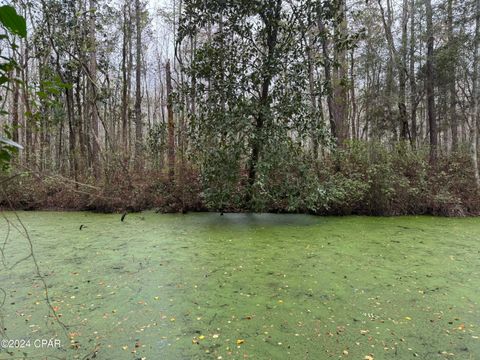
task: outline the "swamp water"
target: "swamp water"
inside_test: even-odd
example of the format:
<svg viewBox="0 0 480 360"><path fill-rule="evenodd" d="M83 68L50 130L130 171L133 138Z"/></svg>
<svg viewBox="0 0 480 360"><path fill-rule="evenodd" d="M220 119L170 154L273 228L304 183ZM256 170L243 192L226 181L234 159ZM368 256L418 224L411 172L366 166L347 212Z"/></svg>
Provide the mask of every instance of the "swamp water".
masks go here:
<svg viewBox="0 0 480 360"><path fill-rule="evenodd" d="M10 270L1 265L0 286L7 294L1 312L4 339L30 339L30 345L21 349L0 349L0 359L144 359L148 360L207 359L432 359L480 359L480 219L455 219L424 217L377 218L371 217L317 217L302 215L207 214L163 215L151 213L129 214L122 223L119 215L54 212L20 212L19 216L28 230L41 271L48 286L50 300L67 330L54 320L45 300L44 289L31 258L22 261ZM14 228L20 226L13 213L5 212L12 225L0 218L0 242L6 241L3 261L10 267L29 254L28 241ZM53 338L61 340L61 348L35 347L33 340Z"/></svg>

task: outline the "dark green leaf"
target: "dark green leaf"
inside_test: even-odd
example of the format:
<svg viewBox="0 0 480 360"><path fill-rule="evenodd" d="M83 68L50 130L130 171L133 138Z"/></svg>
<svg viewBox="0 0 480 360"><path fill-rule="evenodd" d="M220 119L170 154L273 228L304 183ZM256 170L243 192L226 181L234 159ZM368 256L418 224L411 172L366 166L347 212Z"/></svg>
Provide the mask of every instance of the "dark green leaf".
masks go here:
<svg viewBox="0 0 480 360"><path fill-rule="evenodd" d="M25 38L27 34L26 23L25 19L21 16L17 14L15 9L11 6L5 5L0 7L0 21L4 27L11 31L12 33L20 36Z"/></svg>

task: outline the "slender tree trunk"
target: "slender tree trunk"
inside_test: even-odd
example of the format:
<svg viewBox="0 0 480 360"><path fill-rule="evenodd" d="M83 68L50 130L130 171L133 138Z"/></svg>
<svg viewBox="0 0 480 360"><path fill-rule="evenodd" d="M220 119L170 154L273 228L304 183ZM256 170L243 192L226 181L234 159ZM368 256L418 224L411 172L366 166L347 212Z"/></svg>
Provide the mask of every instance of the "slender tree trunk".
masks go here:
<svg viewBox="0 0 480 360"><path fill-rule="evenodd" d="M333 93L332 84L332 78L331 61L329 51L329 46L328 35L327 30L323 21L318 14L317 24L321 39L322 46L322 50L324 61L325 83L325 88L327 95L327 103L329 119L330 128L331 134L334 139L337 139L338 137L334 115ZM319 12L320 15L320 9Z"/></svg>
<svg viewBox="0 0 480 360"><path fill-rule="evenodd" d="M47 108L45 103L47 99L40 99L39 104L40 117L39 128L36 132L36 136L38 139L38 147L39 153L38 162L38 168L40 171L44 171L45 147L45 133L46 131L45 126L47 123ZM39 58L37 64L37 70L39 82L39 89L41 93L45 93L45 83L43 67L43 58Z"/></svg>
<svg viewBox="0 0 480 360"><path fill-rule="evenodd" d="M356 123L357 119L357 106L355 90L355 59L354 48L351 49L350 58L350 93L351 115L352 139L357 139L358 135L358 128L359 124Z"/></svg>
<svg viewBox="0 0 480 360"><path fill-rule="evenodd" d="M480 90L478 82L480 55L480 0L476 0L475 17L475 26L474 49L474 54L472 78L472 93L471 116L470 132L471 133L472 158L475 180L476 180L477 188L480 188L480 179L478 161L478 151L477 147L478 139L479 113L479 104Z"/></svg>
<svg viewBox="0 0 480 360"><path fill-rule="evenodd" d="M76 156L76 134L78 130L75 124L73 110L74 106L73 93L72 89L67 88L65 91L67 111L68 124L69 130L69 152L70 172L70 176L72 176L74 180L77 180L78 166Z"/></svg>
<svg viewBox="0 0 480 360"><path fill-rule="evenodd" d="M179 110L177 134L178 138L177 147L177 153L180 158L180 164L177 178L181 186L182 192L181 201L182 199L182 208L184 201L184 178L185 162L186 126L185 109L190 109L190 102L189 104L190 97L186 93L182 91L180 100L183 105ZM185 80L184 73L182 66L184 60L183 55L182 43L177 42L176 53L178 61L180 65L179 73L180 83L182 87L188 83ZM179 0L178 5L178 12L180 18L182 11L183 1ZM220 33L223 33L223 26L219 29ZM174 32L174 37L177 30L175 25Z"/></svg>
<svg viewBox="0 0 480 360"><path fill-rule="evenodd" d="M334 47L334 60L337 65L333 75L333 111L337 136L337 145L341 147L348 137L348 126L346 117L347 113L347 88L344 81L347 79L347 69L346 50L343 44L337 42ZM347 34L347 27L345 9L345 0L338 0L337 16L338 22L335 27L335 32L338 38L344 38Z"/></svg>
<svg viewBox="0 0 480 360"><path fill-rule="evenodd" d="M122 124L122 141L123 149L125 156L128 152L128 90L127 63L128 43L128 39L130 30L127 24L127 6L126 1L130 0L125 0L123 7L123 30L122 53L122 108L121 112Z"/></svg>
<svg viewBox="0 0 480 360"><path fill-rule="evenodd" d="M85 119L84 118L85 113L82 106L82 73L79 71L76 78L75 95L75 99L77 111L76 118L76 131L78 131L79 147L79 158L77 158L77 168L82 168L87 157L87 142L85 133L84 128ZM70 145L75 146L75 142ZM75 109L75 106L72 107ZM75 131L74 129L71 130Z"/></svg>
<svg viewBox="0 0 480 360"><path fill-rule="evenodd" d="M458 124L456 110L457 97L456 92L456 58L450 59L449 74L448 73L449 79L448 87L449 89L449 116L452 139L452 151L456 151L458 144ZM448 45L451 50L456 46L453 31L453 0L448 0L447 7L447 16L448 38ZM454 53L457 54L456 50Z"/></svg>
<svg viewBox="0 0 480 360"><path fill-rule="evenodd" d="M18 143L19 141L19 89L20 85L15 80L13 83L12 106L11 114L12 118L12 140ZM20 69L17 67L15 70L15 79L20 79ZM16 57L15 52L13 57L14 61L17 61Z"/></svg>
<svg viewBox="0 0 480 360"><path fill-rule="evenodd" d="M407 140L409 135L408 120L406 105L406 77L407 39L408 9L407 0L403 1L401 45L400 54L395 46L392 31L392 27L393 17L392 17L390 1L387 0L387 16L382 5L382 0L378 0L380 11L382 15L382 19L390 54L390 62L387 69L387 98L389 98L393 91L393 64L398 72L398 83L399 87L398 96L399 121L400 129L400 140Z"/></svg>
<svg viewBox="0 0 480 360"><path fill-rule="evenodd" d="M308 38L309 45L308 46L309 50L307 55L308 57L308 69L309 77L308 75L309 85L310 99L314 121L312 125L311 137L312 151L312 155L315 161L318 159L318 146L319 148L318 139L318 130L317 132L318 124L318 119L317 121L318 113L317 98L316 94L315 85L314 69L313 58L313 42L310 34Z"/></svg>
<svg viewBox="0 0 480 360"><path fill-rule="evenodd" d="M372 68L374 68L374 64L369 61L364 61L364 68L366 80L365 103L365 124L362 133L362 139L369 140L370 136L370 124L372 116L370 109L371 104L371 100L372 84L374 81L374 77ZM369 42L367 42L366 47L366 54L367 58L371 58L373 51L372 44ZM369 26L367 29L367 37L370 37L371 32L371 28Z"/></svg>
<svg viewBox="0 0 480 360"><path fill-rule="evenodd" d="M410 61L410 102L411 110L410 108L411 128L412 146L416 149L417 141L417 123L416 119L417 115L417 89L416 85L415 62L415 0L411 0L410 3L410 55L409 53Z"/></svg>
<svg viewBox="0 0 480 360"><path fill-rule="evenodd" d="M142 155L142 135L143 129L141 107L141 46L142 45L141 40L141 20L140 22L141 15L140 0L135 0L136 30L136 84L135 107L135 156L136 160L135 165L136 170L140 170L143 166L141 159Z"/></svg>
<svg viewBox="0 0 480 360"><path fill-rule="evenodd" d="M166 76L167 102L168 124L168 169L169 179L171 183L174 181L175 171L175 129L173 109L173 102L172 93L173 91L172 86L172 82L170 64L170 60L168 60L166 64Z"/></svg>
<svg viewBox="0 0 480 360"><path fill-rule="evenodd" d="M386 105L386 119L393 119L392 102L394 91L394 70L399 68L398 54L394 44L392 32L392 26L393 20L391 10L390 0L387 0L387 11L386 15L383 7L382 0L378 0L380 10L382 17L382 21L388 46L388 51L389 55L386 67L386 87L385 91ZM392 131L395 142L397 139L397 123L392 121Z"/></svg>
<svg viewBox="0 0 480 360"><path fill-rule="evenodd" d="M190 93L191 101L190 99L191 107L191 113L194 117L196 113L196 85L197 87L195 74L194 73L191 77L191 89ZM191 61L193 61L193 57L196 51L197 41L197 34L196 34L190 38L191 44L191 55L192 57Z"/></svg>
<svg viewBox="0 0 480 360"><path fill-rule="evenodd" d="M127 99L128 103L127 112L127 148L126 159L130 159L132 149L132 133L131 135L132 128L131 124L132 114L132 110L130 106L130 99L132 91L132 78L133 56L133 48L132 23L133 16L131 6L131 2L127 0L128 6L128 18L129 20L127 24L128 35L127 40L127 52L128 56L127 69Z"/></svg>
<svg viewBox="0 0 480 360"><path fill-rule="evenodd" d="M437 155L437 126L435 110L434 78L434 70L433 66L434 56L434 42L433 23L432 16L433 18L431 0L425 0L427 28L427 52L426 75L426 86L427 108L427 112L429 128L430 150L430 161L435 162Z"/></svg>
<svg viewBox="0 0 480 360"><path fill-rule="evenodd" d="M147 79L146 65L147 65L145 61L143 63L144 70L143 68L144 87L144 91L146 99L146 106L147 112L146 116L147 120L147 130L150 131L152 127L152 119L154 119L155 115L155 111L154 107L152 110L152 102ZM155 93L153 94L155 97ZM156 84L153 85L156 86ZM154 90L155 91L155 87Z"/></svg>
<svg viewBox="0 0 480 360"><path fill-rule="evenodd" d="M89 45L90 49L89 60L89 100L90 104L89 106L91 123L92 137L92 157L93 173L97 178L99 175L99 140L98 135L99 135L98 112L96 101L96 74L97 70L96 55L96 29L95 31L96 23L96 0L90 0L89 5L90 10L89 29Z"/></svg>
<svg viewBox="0 0 480 360"><path fill-rule="evenodd" d="M29 49L28 36L23 43L22 41L22 57L21 61L22 69L21 74L22 84L22 98L25 109L24 123L25 129L25 160L28 166L33 152L32 146L33 148L32 126L29 120L32 116L32 110L31 108L28 90L28 85L30 80L29 75L29 68L28 64L29 56ZM26 9L23 16L26 18Z"/></svg>
<svg viewBox="0 0 480 360"><path fill-rule="evenodd" d="M158 70L160 86L160 103L161 121L164 125L167 122L165 118L165 111L164 107L165 103L167 103L165 100L165 87L163 82L162 73L162 64L159 58L158 63Z"/></svg>
<svg viewBox="0 0 480 360"><path fill-rule="evenodd" d="M411 143L411 138L408 124L408 120L406 104L406 89L407 57L407 36L408 14L408 0L404 0L403 3L402 28L402 43L401 51L399 59L400 63L398 67L399 75L399 99L398 103L400 123L401 129L400 134L400 138L405 141L409 137Z"/></svg>

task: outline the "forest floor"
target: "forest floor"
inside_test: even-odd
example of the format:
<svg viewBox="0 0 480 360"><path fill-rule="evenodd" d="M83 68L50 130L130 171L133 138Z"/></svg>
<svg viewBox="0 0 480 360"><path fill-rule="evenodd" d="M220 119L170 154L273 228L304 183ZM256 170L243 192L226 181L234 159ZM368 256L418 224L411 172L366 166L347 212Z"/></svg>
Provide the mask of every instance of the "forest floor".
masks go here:
<svg viewBox="0 0 480 360"><path fill-rule="evenodd" d="M54 318L45 300L44 289L31 258L20 261L29 254L28 240L17 231L19 223L13 212L3 212L11 225L1 224L0 231L5 266L0 273L0 283L7 296L0 311L4 338L30 340L30 346L0 349L0 359L27 359L31 358L70 359L306 359L472 359L480 357L480 218L395 217L320 217L300 215L194 213L189 215L144 213L128 214L122 222L120 215L82 212L18 212L27 229L44 279L47 283L50 301L65 329ZM35 339L60 339L60 348L35 348Z"/></svg>

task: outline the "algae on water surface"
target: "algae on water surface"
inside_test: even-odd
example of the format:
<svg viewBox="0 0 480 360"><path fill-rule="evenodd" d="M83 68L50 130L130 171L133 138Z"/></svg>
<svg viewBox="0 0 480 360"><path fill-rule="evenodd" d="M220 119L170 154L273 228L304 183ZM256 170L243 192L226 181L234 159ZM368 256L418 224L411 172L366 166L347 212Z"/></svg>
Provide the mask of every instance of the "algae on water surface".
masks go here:
<svg viewBox="0 0 480 360"><path fill-rule="evenodd" d="M18 214L28 229L42 273L47 283L52 305L68 328L67 333L54 321L45 302L44 289L29 258L10 269L1 267L0 286L7 293L1 316L5 339L61 339L61 348L0 349L0 359L192 359L387 359L473 359L480 358L480 293L480 219L454 219L422 217L375 218L371 217L316 217L303 215L217 214L161 215L152 213L130 214L120 223L120 216L86 213L27 212ZM6 212L11 225L1 224L0 239L7 241L4 251L7 267L29 254L28 243L15 228L15 215Z"/></svg>

